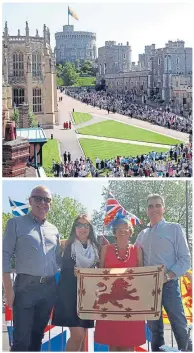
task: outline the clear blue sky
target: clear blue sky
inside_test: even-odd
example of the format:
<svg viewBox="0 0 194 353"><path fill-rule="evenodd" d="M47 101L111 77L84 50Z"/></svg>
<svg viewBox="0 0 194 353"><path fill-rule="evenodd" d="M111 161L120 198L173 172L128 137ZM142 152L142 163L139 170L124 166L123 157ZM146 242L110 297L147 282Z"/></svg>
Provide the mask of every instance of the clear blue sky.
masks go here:
<svg viewBox="0 0 194 353"><path fill-rule="evenodd" d="M139 53L143 53L145 45L149 45L155 43L157 48L164 47L167 41L180 39L185 41L186 45L191 47L193 43L193 24L193 6L190 4L194 1L180 3L160 1L155 0L155 2L145 2L139 3L138 1L125 3L102 3L91 1L93 3L83 3L79 0L76 4L65 1L62 3L55 2L39 3L19 3L15 2L2 4L2 8L3 12L2 17L3 21L2 26L2 30L7 19L10 35L17 35L17 30L20 29L23 35L25 31L25 21L28 21L31 35L35 35L37 28L41 36L44 22L50 29L51 33L51 43L53 49L55 45L54 33L62 30L63 25L67 24L67 10L69 5L79 18L78 22L70 16L70 24L74 25L76 30L91 31L97 33L97 47L103 46L106 40L113 40L124 43L128 41L132 47L132 60L137 62Z"/></svg>
<svg viewBox="0 0 194 353"><path fill-rule="evenodd" d="M53 194L58 194L63 197L70 197L82 203L87 209L89 214L92 214L93 209L99 209L103 200L101 195L103 186L108 187L108 181L106 180L81 179L77 180L69 180L65 179L49 180L50 181L38 180L34 181L25 179L21 180L14 180L14 178L11 180L3 180L2 184L3 192L2 212L11 213L11 209L9 203L8 196L15 201L23 202L25 203L30 195L31 190L38 185L44 185L48 187Z"/></svg>

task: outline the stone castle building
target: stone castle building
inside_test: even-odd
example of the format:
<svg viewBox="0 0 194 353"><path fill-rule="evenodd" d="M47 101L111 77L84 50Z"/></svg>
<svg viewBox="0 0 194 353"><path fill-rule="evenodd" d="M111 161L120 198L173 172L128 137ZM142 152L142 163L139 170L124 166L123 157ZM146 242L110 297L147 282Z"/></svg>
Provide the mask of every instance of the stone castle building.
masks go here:
<svg viewBox="0 0 194 353"><path fill-rule="evenodd" d="M145 46L145 52L139 55L139 63L142 68L149 69L151 73L151 82L150 82L152 94L157 96L168 103L172 101L172 76L175 75L185 76L186 81L188 77L192 77L192 48L185 48L185 42L180 40L176 41L168 41L164 48L156 49L155 44L149 46Z"/></svg>
<svg viewBox="0 0 194 353"><path fill-rule="evenodd" d="M114 74L120 73L123 72L129 72L131 69L131 47L129 46L129 42L127 42L124 46L121 42L117 45L115 41L106 41L104 46L99 48L98 51L98 69L99 75Z"/></svg>
<svg viewBox="0 0 194 353"><path fill-rule="evenodd" d="M3 36L2 54L3 74L3 80L8 96L8 102L10 110L10 118L13 113L13 108L16 107L21 108L21 106L25 106L25 110L34 114L37 120L43 128L52 128L58 121L57 96L56 82L55 61L50 44L50 33L48 28L44 24L43 31L43 37L39 36L38 29L35 36L30 36L28 24L26 21L25 36L21 35L19 29L17 35L13 36L9 35L8 27L6 21Z"/></svg>
<svg viewBox="0 0 194 353"><path fill-rule="evenodd" d="M120 94L124 94L133 93L138 97L146 97L148 96L150 91L149 80L149 71L147 70L144 70L140 71L132 71L124 73L116 74L107 74L104 76L106 83L106 87L108 92L116 92ZM98 81L96 82L100 83L100 80L102 76L98 76Z"/></svg>
<svg viewBox="0 0 194 353"><path fill-rule="evenodd" d="M116 46L114 42L106 42L105 47L99 49L97 83L101 83L104 79L107 89L121 93L132 92L146 99L150 97L154 96L158 102L163 101L178 112L191 109L192 105L192 48L186 48L184 41L177 40L176 42L168 41L164 48L156 49L155 43L149 46L145 46L145 52L139 55L139 60L137 64L131 61L131 48L128 46L128 56L122 49L127 50L125 46ZM128 57L128 63L125 61Z"/></svg>
<svg viewBox="0 0 194 353"><path fill-rule="evenodd" d="M55 33L56 46L55 49L56 59L56 63L63 63L66 61L74 63L78 60L83 61L87 60L90 61L96 61L96 34L91 32L81 31L74 31L74 25L64 25L63 28L63 32L59 32Z"/></svg>

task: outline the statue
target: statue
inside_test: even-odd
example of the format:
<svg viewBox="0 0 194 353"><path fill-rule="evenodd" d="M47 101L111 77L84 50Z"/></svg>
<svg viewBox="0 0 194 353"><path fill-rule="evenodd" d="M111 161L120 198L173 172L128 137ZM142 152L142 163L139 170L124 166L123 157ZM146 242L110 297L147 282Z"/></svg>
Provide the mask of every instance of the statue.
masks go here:
<svg viewBox="0 0 194 353"><path fill-rule="evenodd" d="M20 36L20 30L18 28L18 36Z"/></svg>
<svg viewBox="0 0 194 353"><path fill-rule="evenodd" d="M31 59L29 55L28 54L27 65L27 71L30 72L31 72Z"/></svg>
<svg viewBox="0 0 194 353"><path fill-rule="evenodd" d="M48 42L50 45L50 32L48 27L47 29L47 36Z"/></svg>
<svg viewBox="0 0 194 353"><path fill-rule="evenodd" d="M8 66L7 65L7 57L5 53L3 55L4 62L3 60L4 67Z"/></svg>

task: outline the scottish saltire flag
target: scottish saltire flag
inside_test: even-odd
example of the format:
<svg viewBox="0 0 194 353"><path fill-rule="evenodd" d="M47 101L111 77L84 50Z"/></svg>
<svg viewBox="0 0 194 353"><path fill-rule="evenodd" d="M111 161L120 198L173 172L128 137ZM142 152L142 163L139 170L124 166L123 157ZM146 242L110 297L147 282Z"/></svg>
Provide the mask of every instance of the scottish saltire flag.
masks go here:
<svg viewBox="0 0 194 353"><path fill-rule="evenodd" d="M10 205L12 209L12 214L15 216L23 216L27 214L28 214L29 208L29 204L25 204L17 201L13 201L10 197L9 199Z"/></svg>
<svg viewBox="0 0 194 353"><path fill-rule="evenodd" d="M74 19L78 20L78 17L74 11L72 11L72 10L68 5L68 15L71 15Z"/></svg>
<svg viewBox="0 0 194 353"><path fill-rule="evenodd" d="M133 226L136 225L140 224L142 223L140 219L131 213L124 209L124 207L120 205L120 204L115 198L110 191L108 194L108 197L105 208L105 212L106 214L104 220L104 224L107 225L112 221L118 212L122 214L123 215L128 215Z"/></svg>

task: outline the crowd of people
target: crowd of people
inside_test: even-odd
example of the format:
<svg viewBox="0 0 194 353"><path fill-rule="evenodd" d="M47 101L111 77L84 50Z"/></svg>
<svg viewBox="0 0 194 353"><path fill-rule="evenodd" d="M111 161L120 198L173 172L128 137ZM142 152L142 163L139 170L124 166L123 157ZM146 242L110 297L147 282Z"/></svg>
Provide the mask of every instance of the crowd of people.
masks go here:
<svg viewBox="0 0 194 353"><path fill-rule="evenodd" d="M111 94L104 91L97 91L93 90L88 92L86 89L80 90L74 91L69 90L65 92L72 97L79 100L84 103L107 110L108 114L111 112L116 113L122 114L131 117L150 122L150 123L176 130L188 133L192 130L192 112L190 111L187 117L180 116L170 111L170 107L165 109L161 107L157 108L150 107L144 100L144 104L140 104L136 102L136 97L133 93L123 94Z"/></svg>
<svg viewBox="0 0 194 353"><path fill-rule="evenodd" d="M71 159L71 154L66 152L63 154L64 161L60 163L56 163L53 160L53 172L56 177L130 177L192 177L192 144L185 145L182 143L172 148L167 152L158 152L152 151L146 154L134 156L120 156L107 159L99 159L97 156L94 164L89 157L85 159L82 157L73 161Z"/></svg>

